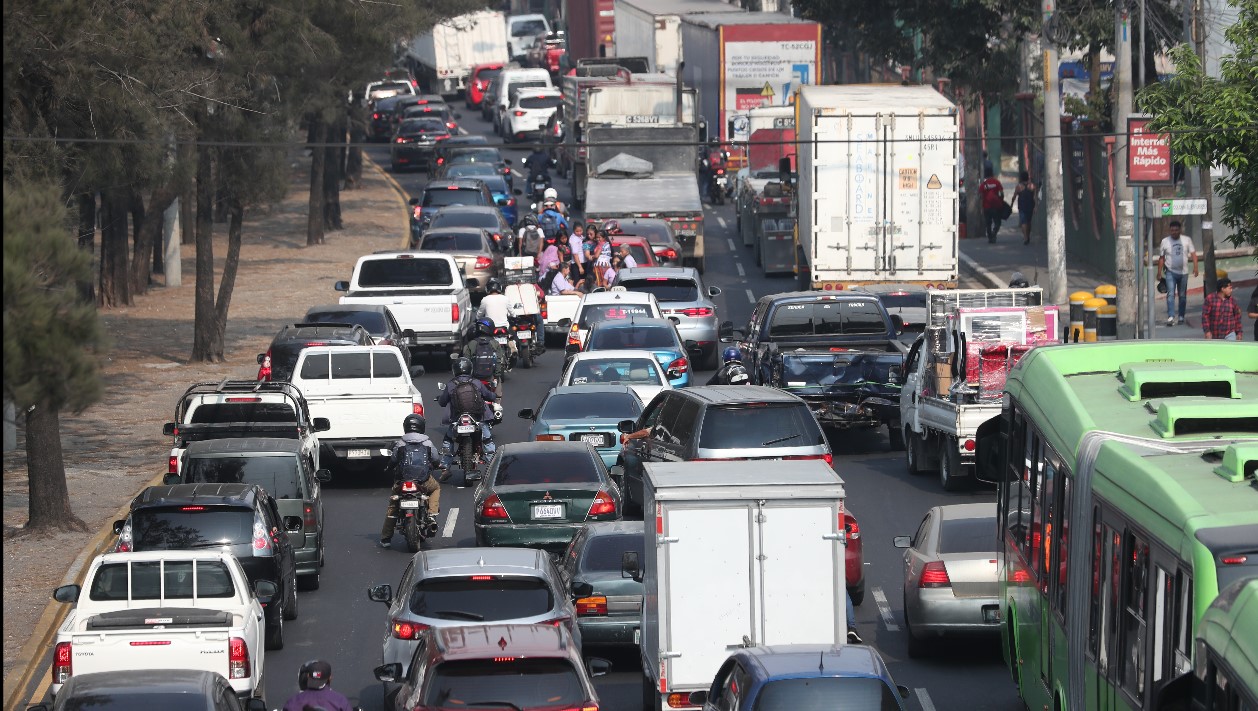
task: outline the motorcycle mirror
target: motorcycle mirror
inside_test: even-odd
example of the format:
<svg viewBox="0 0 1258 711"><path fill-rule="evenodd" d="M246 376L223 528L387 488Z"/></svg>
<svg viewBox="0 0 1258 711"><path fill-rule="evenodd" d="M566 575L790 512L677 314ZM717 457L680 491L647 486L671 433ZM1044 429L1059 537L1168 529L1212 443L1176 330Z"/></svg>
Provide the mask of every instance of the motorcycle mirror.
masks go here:
<svg viewBox="0 0 1258 711"><path fill-rule="evenodd" d="M444 381L438 383L437 386L439 390L444 391L446 388L446 384Z"/></svg>

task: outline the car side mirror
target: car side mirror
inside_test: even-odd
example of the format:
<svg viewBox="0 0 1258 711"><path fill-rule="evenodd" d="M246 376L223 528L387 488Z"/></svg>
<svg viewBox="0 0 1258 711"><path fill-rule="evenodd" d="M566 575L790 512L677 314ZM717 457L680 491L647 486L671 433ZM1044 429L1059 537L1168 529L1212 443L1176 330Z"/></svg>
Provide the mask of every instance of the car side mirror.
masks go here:
<svg viewBox="0 0 1258 711"><path fill-rule="evenodd" d="M624 477L625 471L623 466L619 465L614 465L609 471L610 475L617 484L619 486L623 487Z"/></svg>
<svg viewBox="0 0 1258 711"><path fill-rule="evenodd" d="M898 684L896 686L897 691L902 699L908 699L910 694L910 690L907 686Z"/></svg>
<svg viewBox="0 0 1258 711"><path fill-rule="evenodd" d="M402 331L402 336L407 339L413 339L417 336L414 330L409 328Z"/></svg>
<svg viewBox="0 0 1258 711"><path fill-rule="evenodd" d="M326 469L318 469L315 473L315 479L321 483L326 483L330 482L332 478L332 474L330 470L325 468Z"/></svg>
<svg viewBox="0 0 1258 711"><path fill-rule="evenodd" d="M113 522L112 526L112 530L115 535L121 534L122 531L126 523L126 519L122 520L117 520Z"/></svg>
<svg viewBox="0 0 1258 711"><path fill-rule="evenodd" d="M669 316L668 319L676 326L680 326L681 322L679 317L673 316Z"/></svg>
<svg viewBox="0 0 1258 711"><path fill-rule="evenodd" d="M690 692L688 699L688 704L692 706L702 707L706 704L708 697L708 690L699 690L701 691Z"/></svg>
<svg viewBox="0 0 1258 711"><path fill-rule="evenodd" d="M283 522L286 532L295 533L300 532L303 527L303 521L302 517L294 516L283 516Z"/></svg>
<svg viewBox="0 0 1258 711"><path fill-rule="evenodd" d="M260 603L265 604L269 603L278 593L279 589L275 582L268 580L258 580L254 586L254 592Z"/></svg>
<svg viewBox="0 0 1258 711"><path fill-rule="evenodd" d="M612 669L612 663L607 659L595 657L590 657L586 663L588 672L590 677L596 677L605 675Z"/></svg>
<svg viewBox="0 0 1258 711"><path fill-rule="evenodd" d="M640 583L643 579L639 561L639 554L635 551L627 551L622 554L621 569L622 578L629 578Z"/></svg>
<svg viewBox="0 0 1258 711"><path fill-rule="evenodd" d="M325 417L315 417L312 421L312 428L314 432L323 432L331 430L330 420Z"/></svg>
<svg viewBox="0 0 1258 711"><path fill-rule="evenodd" d="M710 286L707 291L709 296L712 297L719 296L722 292L722 288L715 286Z"/></svg>
<svg viewBox="0 0 1258 711"><path fill-rule="evenodd" d="M402 664L397 662L380 665L374 668L373 672L378 681L389 683L398 682L403 676Z"/></svg>
<svg viewBox="0 0 1258 711"><path fill-rule="evenodd" d="M266 355L265 353L259 353L257 356L257 362L258 364L262 364L264 362Z"/></svg>
<svg viewBox="0 0 1258 711"><path fill-rule="evenodd" d="M163 478L163 485L167 486L174 485L181 483L181 478L179 474L175 473L167 473Z"/></svg>
<svg viewBox="0 0 1258 711"><path fill-rule="evenodd" d="M66 603L72 603L77 602L81 591L80 585L71 585L60 586L53 591L53 599L59 602Z"/></svg>
<svg viewBox="0 0 1258 711"><path fill-rule="evenodd" d="M585 582L573 582L571 588L573 595L577 597L586 597L592 595L594 591L592 584Z"/></svg>
<svg viewBox="0 0 1258 711"><path fill-rule="evenodd" d="M894 332L898 335L904 332L904 325L903 318L898 314L892 314L890 317Z"/></svg>
<svg viewBox="0 0 1258 711"><path fill-rule="evenodd" d="M911 536L895 536L893 539L893 547L902 549L911 547Z"/></svg>
<svg viewBox="0 0 1258 711"><path fill-rule="evenodd" d="M174 436L176 433L177 424L173 422L168 422L163 425L163 435L168 436Z"/></svg>
<svg viewBox="0 0 1258 711"><path fill-rule="evenodd" d="M617 429L620 433L629 434L637 431L636 421L629 419L618 421Z"/></svg>
<svg viewBox="0 0 1258 711"><path fill-rule="evenodd" d="M524 408L519 410L517 414L519 418L523 419L530 420L534 419L535 414L533 409L528 408Z"/></svg>
<svg viewBox="0 0 1258 711"><path fill-rule="evenodd" d="M391 585L387 584L381 584L369 588L368 593L368 598L373 601L381 603L386 605L390 605L393 599Z"/></svg>
<svg viewBox="0 0 1258 711"><path fill-rule="evenodd" d="M349 281L338 281L334 283L334 290L342 292L346 292L349 291Z"/></svg>

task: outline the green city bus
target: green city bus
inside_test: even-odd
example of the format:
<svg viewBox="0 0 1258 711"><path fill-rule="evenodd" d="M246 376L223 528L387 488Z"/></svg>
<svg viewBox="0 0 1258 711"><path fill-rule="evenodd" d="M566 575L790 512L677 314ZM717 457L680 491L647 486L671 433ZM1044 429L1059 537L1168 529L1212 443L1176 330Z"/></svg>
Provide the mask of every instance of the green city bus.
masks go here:
<svg viewBox="0 0 1258 711"><path fill-rule="evenodd" d="M1203 616L1197 629L1192 698L1195 707L1209 711L1258 711L1258 577L1252 577L1232 584L1222 591ZM1187 704L1181 704L1180 708L1190 708Z"/></svg>
<svg viewBox="0 0 1258 711"><path fill-rule="evenodd" d="M1043 346L1028 352L1008 374L1002 412L978 430L978 477L998 483L999 559L1003 653L1026 706L1053 711L1153 709L1160 689L1192 669L1193 636L1199 620L1220 589L1235 580L1258 573L1258 487L1254 480L1258 457L1258 346L1234 342L1125 342Z"/></svg>

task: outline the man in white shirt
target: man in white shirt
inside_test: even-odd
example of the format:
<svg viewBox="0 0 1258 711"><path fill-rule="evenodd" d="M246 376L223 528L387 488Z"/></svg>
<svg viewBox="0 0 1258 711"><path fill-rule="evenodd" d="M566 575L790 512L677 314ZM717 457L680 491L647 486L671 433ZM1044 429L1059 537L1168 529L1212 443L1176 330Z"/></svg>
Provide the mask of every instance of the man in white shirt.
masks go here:
<svg viewBox="0 0 1258 711"><path fill-rule="evenodd" d="M566 269L563 265L559 265L553 268L557 270L551 283L549 291L549 295L582 295L565 276Z"/></svg>
<svg viewBox="0 0 1258 711"><path fill-rule="evenodd" d="M491 278L486 285L487 293L482 299L476 314L477 320L484 318L490 320L496 327L509 328L509 317L512 311L507 298L503 293L502 285L497 278ZM510 352L515 353L515 344L514 339L508 339L508 348Z"/></svg>
<svg viewBox="0 0 1258 711"><path fill-rule="evenodd" d="M622 264L623 268L631 269L637 267L636 261L633 257L627 244L622 244L618 252L622 260Z"/></svg>
<svg viewBox="0 0 1258 711"><path fill-rule="evenodd" d="M1191 238L1181 234L1181 222L1172 220L1168 225L1169 234L1161 240L1158 264L1158 280L1165 278L1167 302L1167 326L1176 325L1175 308L1177 294L1179 309L1178 323L1184 325L1188 286L1187 263L1190 256L1192 263L1192 277L1198 276L1198 256Z"/></svg>

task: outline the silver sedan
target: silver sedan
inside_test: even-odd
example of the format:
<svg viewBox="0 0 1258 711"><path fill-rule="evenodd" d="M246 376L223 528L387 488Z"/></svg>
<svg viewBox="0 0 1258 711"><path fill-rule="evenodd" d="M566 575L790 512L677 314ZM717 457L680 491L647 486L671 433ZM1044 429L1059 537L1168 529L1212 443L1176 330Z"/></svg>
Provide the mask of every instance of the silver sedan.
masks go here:
<svg viewBox="0 0 1258 711"><path fill-rule="evenodd" d="M926 514L914 536L898 536L893 539L895 547L905 549L903 594L905 623L909 637L909 655L915 657L927 652L930 642L946 635L998 635L1000 631L999 587L996 549L997 541L996 503L975 503L932 507Z"/></svg>

